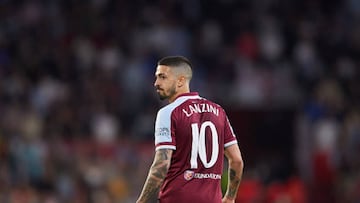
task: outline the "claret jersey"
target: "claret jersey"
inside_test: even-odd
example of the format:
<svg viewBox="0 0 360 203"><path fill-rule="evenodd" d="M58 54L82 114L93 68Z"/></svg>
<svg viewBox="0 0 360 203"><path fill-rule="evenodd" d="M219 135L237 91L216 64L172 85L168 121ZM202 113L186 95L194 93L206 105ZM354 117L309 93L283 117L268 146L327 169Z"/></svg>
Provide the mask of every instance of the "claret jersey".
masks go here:
<svg viewBox="0 0 360 203"><path fill-rule="evenodd" d="M196 92L181 94L176 100L159 110L155 124L155 144L156 150L163 149L170 149L174 150L170 167L159 194L159 199L160 203L182 203L186 202L207 203L217 203L221 202L222 195L221 190L221 176L223 167L224 153L224 149L229 146L237 143L237 141L225 112L219 105L199 96Z"/></svg>

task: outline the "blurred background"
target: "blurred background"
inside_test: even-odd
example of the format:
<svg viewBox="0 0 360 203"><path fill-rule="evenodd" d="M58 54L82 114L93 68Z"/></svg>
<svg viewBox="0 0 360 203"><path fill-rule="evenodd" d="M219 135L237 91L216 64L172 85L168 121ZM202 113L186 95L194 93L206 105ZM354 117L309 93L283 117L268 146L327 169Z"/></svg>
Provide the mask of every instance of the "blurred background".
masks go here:
<svg viewBox="0 0 360 203"><path fill-rule="evenodd" d="M222 105L227 112L238 138L245 163L245 170L237 202L252 203L360 203L360 0L217 0L134 0L130 1L98 0L0 0L0 203L133 203L141 190L154 155L153 128L157 110L166 104L159 101L153 87L155 69L157 60L167 55L184 55L194 63L194 76L191 86L192 90Z"/></svg>

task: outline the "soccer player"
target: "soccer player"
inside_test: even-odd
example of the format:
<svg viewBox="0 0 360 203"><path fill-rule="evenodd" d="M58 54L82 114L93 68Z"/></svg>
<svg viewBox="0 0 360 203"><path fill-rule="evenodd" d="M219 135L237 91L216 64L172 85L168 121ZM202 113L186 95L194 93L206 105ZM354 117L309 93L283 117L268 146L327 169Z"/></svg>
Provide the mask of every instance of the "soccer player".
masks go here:
<svg viewBox="0 0 360 203"><path fill-rule="evenodd" d="M155 157L140 195L136 203L141 203L148 202L159 189L158 199L160 203L234 203L242 176L243 166L243 162L240 150L238 146L236 138L225 112L221 106L199 96L198 92L190 92L190 81L192 77L192 66L190 62L187 58L180 56L168 56L158 61L155 77L156 79L154 85L161 100L167 99L169 104L162 108L158 111L155 126ZM223 168L224 154L228 160L229 166L229 172L227 189L226 194L222 198L221 185L221 176Z"/></svg>

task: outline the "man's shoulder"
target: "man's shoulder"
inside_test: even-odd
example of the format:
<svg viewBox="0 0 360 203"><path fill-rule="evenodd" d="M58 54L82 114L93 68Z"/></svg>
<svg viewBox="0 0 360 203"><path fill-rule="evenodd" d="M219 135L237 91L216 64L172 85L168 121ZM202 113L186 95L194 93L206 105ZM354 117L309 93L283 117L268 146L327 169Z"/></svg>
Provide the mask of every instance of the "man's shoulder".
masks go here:
<svg viewBox="0 0 360 203"><path fill-rule="evenodd" d="M158 116L161 115L170 115L174 110L182 105L185 101L181 101L183 102L174 102L166 105L159 109L157 114Z"/></svg>
<svg viewBox="0 0 360 203"><path fill-rule="evenodd" d="M200 97L196 98L192 98L195 96L190 97L192 96L185 96L177 99L173 102L164 106L158 110L158 114L161 113L159 114L163 113L167 113L172 112L175 108L179 107L188 101L194 99L201 99L199 98L203 99Z"/></svg>
<svg viewBox="0 0 360 203"><path fill-rule="evenodd" d="M169 104L168 104L162 107L158 110L158 113L170 112L174 109L180 105L176 103L171 103Z"/></svg>

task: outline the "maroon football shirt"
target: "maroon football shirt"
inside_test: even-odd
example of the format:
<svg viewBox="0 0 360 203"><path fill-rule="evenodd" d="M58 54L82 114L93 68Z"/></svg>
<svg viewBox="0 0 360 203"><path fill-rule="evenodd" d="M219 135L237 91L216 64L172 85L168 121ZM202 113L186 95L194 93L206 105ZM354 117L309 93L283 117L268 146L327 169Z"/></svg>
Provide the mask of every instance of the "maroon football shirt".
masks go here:
<svg viewBox="0 0 360 203"><path fill-rule="evenodd" d="M224 152L224 148L237 143L237 141L225 112L219 105L199 96L196 92L181 94L176 100L159 110L155 124L155 142L156 150L163 149L170 149L174 150L170 167L159 194L159 201L162 203L184 203L188 202L205 203L220 203L222 198L221 187L221 177L223 166Z"/></svg>

